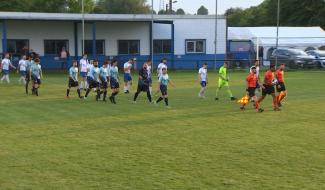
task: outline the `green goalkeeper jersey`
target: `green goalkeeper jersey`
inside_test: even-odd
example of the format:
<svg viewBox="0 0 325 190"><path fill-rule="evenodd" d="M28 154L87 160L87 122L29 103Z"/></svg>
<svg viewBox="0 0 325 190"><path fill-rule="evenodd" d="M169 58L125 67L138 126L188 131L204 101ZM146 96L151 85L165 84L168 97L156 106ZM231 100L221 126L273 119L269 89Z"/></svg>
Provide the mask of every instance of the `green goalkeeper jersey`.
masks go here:
<svg viewBox="0 0 325 190"><path fill-rule="evenodd" d="M223 66L222 66L219 71L219 79L224 80L228 79L227 78L227 68L226 68Z"/></svg>

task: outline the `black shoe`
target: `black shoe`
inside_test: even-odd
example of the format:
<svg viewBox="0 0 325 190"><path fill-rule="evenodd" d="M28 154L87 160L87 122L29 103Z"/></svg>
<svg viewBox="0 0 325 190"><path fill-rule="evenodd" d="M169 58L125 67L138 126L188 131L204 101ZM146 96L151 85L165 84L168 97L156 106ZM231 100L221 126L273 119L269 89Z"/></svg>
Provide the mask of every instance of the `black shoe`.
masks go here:
<svg viewBox="0 0 325 190"><path fill-rule="evenodd" d="M233 97L229 98L232 100L230 101L234 101L238 99L237 98Z"/></svg>
<svg viewBox="0 0 325 190"><path fill-rule="evenodd" d="M215 101L218 101L219 99L220 98L215 98Z"/></svg>
<svg viewBox="0 0 325 190"><path fill-rule="evenodd" d="M275 108L272 110L277 111L281 111L281 109L279 108Z"/></svg>
<svg viewBox="0 0 325 190"><path fill-rule="evenodd" d="M114 103L112 95L111 97L109 97L110 102L113 103Z"/></svg>
<svg viewBox="0 0 325 190"><path fill-rule="evenodd" d="M264 109L261 108L256 111L259 113L265 112L264 111Z"/></svg>
<svg viewBox="0 0 325 190"><path fill-rule="evenodd" d="M96 101L99 101L100 97L100 95L96 95Z"/></svg>

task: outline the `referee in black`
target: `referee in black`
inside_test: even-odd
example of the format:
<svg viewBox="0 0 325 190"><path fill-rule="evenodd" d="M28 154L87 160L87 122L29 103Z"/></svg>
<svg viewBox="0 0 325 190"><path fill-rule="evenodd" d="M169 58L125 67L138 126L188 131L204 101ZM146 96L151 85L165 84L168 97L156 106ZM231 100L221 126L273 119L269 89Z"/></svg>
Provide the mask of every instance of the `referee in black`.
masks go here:
<svg viewBox="0 0 325 190"><path fill-rule="evenodd" d="M134 96L134 102L135 104L138 96L141 92L145 92L147 93L147 97L150 103L152 103L152 99L151 94L149 88L149 78L147 69L147 65L148 64L144 63L142 68L139 71L139 77L137 91Z"/></svg>

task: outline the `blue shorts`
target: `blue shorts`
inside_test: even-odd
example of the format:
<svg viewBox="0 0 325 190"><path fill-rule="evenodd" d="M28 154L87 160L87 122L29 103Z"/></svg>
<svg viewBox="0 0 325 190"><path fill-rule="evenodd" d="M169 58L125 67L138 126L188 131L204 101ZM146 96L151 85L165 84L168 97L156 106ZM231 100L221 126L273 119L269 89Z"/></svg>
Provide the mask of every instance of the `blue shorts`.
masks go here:
<svg viewBox="0 0 325 190"><path fill-rule="evenodd" d="M207 85L206 81L201 81L200 85L201 83L201 87L206 87Z"/></svg>
<svg viewBox="0 0 325 190"><path fill-rule="evenodd" d="M21 77L25 77L27 74L27 72L25 71L20 71L20 75Z"/></svg>
<svg viewBox="0 0 325 190"><path fill-rule="evenodd" d="M80 72L80 74L82 78L86 78L87 76L87 72Z"/></svg>
<svg viewBox="0 0 325 190"><path fill-rule="evenodd" d="M124 73L124 81L127 82L132 81L132 77L131 76L129 73Z"/></svg>
<svg viewBox="0 0 325 190"><path fill-rule="evenodd" d="M9 75L9 70L2 70L3 75Z"/></svg>

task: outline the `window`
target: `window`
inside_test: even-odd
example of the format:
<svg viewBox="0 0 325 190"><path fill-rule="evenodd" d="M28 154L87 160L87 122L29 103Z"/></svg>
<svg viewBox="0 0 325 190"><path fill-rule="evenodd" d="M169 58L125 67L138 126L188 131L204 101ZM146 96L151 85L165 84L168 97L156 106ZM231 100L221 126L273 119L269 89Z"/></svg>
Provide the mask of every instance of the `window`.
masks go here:
<svg viewBox="0 0 325 190"><path fill-rule="evenodd" d="M11 39L7 40L7 48L9 53L16 54L24 54L28 52L29 50L29 40L20 40Z"/></svg>
<svg viewBox="0 0 325 190"><path fill-rule="evenodd" d="M205 53L206 51L206 41L204 40L186 40L186 53L190 53L188 54L195 53Z"/></svg>
<svg viewBox="0 0 325 190"><path fill-rule="evenodd" d="M154 40L154 53L157 54L170 54L171 52L171 40Z"/></svg>
<svg viewBox="0 0 325 190"><path fill-rule="evenodd" d="M69 46L69 41L67 40L44 40L44 53L47 55L56 55L60 53L63 47L65 47L68 51L69 49L68 44Z"/></svg>
<svg viewBox="0 0 325 190"><path fill-rule="evenodd" d="M138 40L119 40L118 43L118 54L123 55L129 55L140 54L140 41Z"/></svg>
<svg viewBox="0 0 325 190"><path fill-rule="evenodd" d="M96 54L99 55L105 55L105 40L96 40ZM87 54L91 54L94 52L92 51L93 45L93 41L91 40L85 40L85 53ZM81 44L83 44L82 41Z"/></svg>

